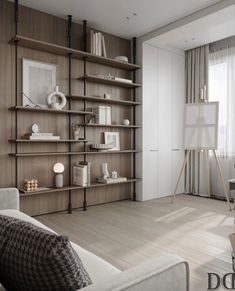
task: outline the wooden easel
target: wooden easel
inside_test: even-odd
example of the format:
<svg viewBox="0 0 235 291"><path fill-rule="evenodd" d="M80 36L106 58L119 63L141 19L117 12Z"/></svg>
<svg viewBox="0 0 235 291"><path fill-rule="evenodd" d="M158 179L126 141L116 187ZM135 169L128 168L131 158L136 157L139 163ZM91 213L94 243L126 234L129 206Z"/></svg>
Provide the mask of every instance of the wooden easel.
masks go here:
<svg viewBox="0 0 235 291"><path fill-rule="evenodd" d="M221 166L217 157L215 149L202 149L204 151L206 163L207 171L207 190L210 198L210 180L209 165L208 154L209 150L211 150L213 153L216 163L220 179L223 186L224 192L230 212L232 209L229 199L228 192L228 191L222 172ZM180 172L176 185L174 193L173 192L171 203L175 203L174 202L179 184L181 178L184 170L189 158L190 152L191 151L193 151L189 149L186 152L185 158L182 166ZM204 123L203 117L199 117L197 121L197 125L198 123L199 125ZM191 138L193 138L195 133L196 132L193 132ZM208 138L210 138L209 132L208 134Z"/></svg>
<svg viewBox="0 0 235 291"><path fill-rule="evenodd" d="M221 166L220 164L215 150L212 150L214 157L215 158L218 171L221 182L223 186L224 192L230 212L232 209L229 199L228 192L228 191L222 172ZM184 170L189 158L190 152L192 150L187 150L186 153L184 161L182 166L180 172L176 185L174 193L173 192L171 203L175 203L174 202L179 184L181 178ZM207 157L206 159L207 167L207 173L209 174L208 168L209 169L208 153L206 153ZM207 181L208 194L210 194L210 191L209 184ZM207 176L209 182L209 175L208 177Z"/></svg>

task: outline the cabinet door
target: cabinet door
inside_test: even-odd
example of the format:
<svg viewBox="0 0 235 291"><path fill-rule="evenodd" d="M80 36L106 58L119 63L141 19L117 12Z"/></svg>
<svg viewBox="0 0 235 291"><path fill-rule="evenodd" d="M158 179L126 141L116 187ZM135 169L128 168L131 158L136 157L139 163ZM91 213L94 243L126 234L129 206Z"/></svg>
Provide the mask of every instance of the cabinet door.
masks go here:
<svg viewBox="0 0 235 291"><path fill-rule="evenodd" d="M146 148L148 151L148 147L152 147L152 149L156 149L158 146L158 113L159 107L158 103L157 86L157 66L158 68L157 59L157 50L153 47L146 44L144 47L144 51L143 74L143 116L143 141Z"/></svg>
<svg viewBox="0 0 235 291"><path fill-rule="evenodd" d="M149 200L154 199L159 197L159 193L158 189L159 185L159 161L158 163L159 154L158 150L150 148L145 153L144 158L145 160L144 165L145 163L144 170L144 180L143 189L144 195L143 200Z"/></svg>
<svg viewBox="0 0 235 291"><path fill-rule="evenodd" d="M185 155L185 151L183 150L173 149L171 155L171 194L173 194L175 190L176 185L184 159ZM179 185L176 193L184 193L184 172L183 175L181 177Z"/></svg>
<svg viewBox="0 0 235 291"><path fill-rule="evenodd" d="M158 102L159 106L158 111L158 132L159 136L158 140L159 144L159 149L165 156L171 148L171 107L172 109L171 102L171 54L167 51L162 49L158 49L158 66L157 70L158 74L157 78L158 80L158 97L159 101Z"/></svg>

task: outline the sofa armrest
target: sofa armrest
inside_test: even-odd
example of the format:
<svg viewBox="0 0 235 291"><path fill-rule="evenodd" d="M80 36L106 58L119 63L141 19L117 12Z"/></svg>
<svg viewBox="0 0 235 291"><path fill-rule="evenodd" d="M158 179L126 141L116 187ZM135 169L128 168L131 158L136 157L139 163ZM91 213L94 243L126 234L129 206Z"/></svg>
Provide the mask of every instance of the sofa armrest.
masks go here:
<svg viewBox="0 0 235 291"><path fill-rule="evenodd" d="M102 282L88 286L81 290L88 291L117 291L121 290L136 291L167 291L171 290L178 291L189 291L189 270L188 263L181 258L173 255L165 255L155 259L154 259L116 275L110 277L106 280Z"/></svg>
<svg viewBox="0 0 235 291"><path fill-rule="evenodd" d="M14 209L19 210L19 193L18 189L14 188L4 188L0 189L0 209Z"/></svg>

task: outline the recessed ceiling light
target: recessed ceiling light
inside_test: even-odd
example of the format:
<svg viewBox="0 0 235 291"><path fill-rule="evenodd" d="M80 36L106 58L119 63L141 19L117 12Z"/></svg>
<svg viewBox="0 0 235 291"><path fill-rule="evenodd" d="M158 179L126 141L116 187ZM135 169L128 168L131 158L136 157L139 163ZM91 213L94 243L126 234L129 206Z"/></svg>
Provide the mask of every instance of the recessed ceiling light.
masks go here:
<svg viewBox="0 0 235 291"><path fill-rule="evenodd" d="M133 16L137 16L137 13L133 13Z"/></svg>
<svg viewBox="0 0 235 291"><path fill-rule="evenodd" d="M127 20L130 20L130 17L126 17Z"/></svg>

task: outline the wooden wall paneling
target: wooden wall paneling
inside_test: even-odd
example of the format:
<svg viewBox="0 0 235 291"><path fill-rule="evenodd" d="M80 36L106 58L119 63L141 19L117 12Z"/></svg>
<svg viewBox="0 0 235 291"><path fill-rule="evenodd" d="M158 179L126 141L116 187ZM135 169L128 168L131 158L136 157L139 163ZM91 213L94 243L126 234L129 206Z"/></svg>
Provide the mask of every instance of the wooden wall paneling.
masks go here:
<svg viewBox="0 0 235 291"><path fill-rule="evenodd" d="M0 129L0 168L1 172L0 187L14 186L14 158L8 156L8 152L14 152L14 145L9 143L8 139L14 138L14 114L7 109L14 105L14 46L8 44L9 39L14 35L13 3L3 0L0 3L0 114L1 118ZM25 7L20 6L19 13L19 34L40 40L62 45L67 45L67 21L54 16ZM64 176L65 183L68 183L68 166L69 158L67 156L49 157L19 158L18 168L19 178L19 186L25 177L37 177L41 186L53 186L54 176L52 169L53 164L58 161L63 162L66 168ZM42 131L49 131L59 135L64 139L68 138L68 115L31 113L21 112L19 116L19 133L18 138L27 131L33 122L39 123ZM35 215L67 209L68 199L68 192L59 192L21 198L21 209L31 215ZM58 64L58 83L62 92L68 93L68 58L26 48L19 47L18 51L19 77L21 74L23 57L39 61ZM121 175L131 176L131 154L112 154L108 155L87 156L87 158L92 164L92 180L101 175L101 162L108 161L111 170L116 169ZM119 185L89 189L87 193L88 199L88 205L129 198L131 191L131 184ZM131 100L131 90L117 87L106 86L101 84L95 84L87 82L87 95L103 96L104 93L111 93L113 99ZM131 45L129 41L104 33L108 57L114 57L118 55L127 55L130 61ZM87 128L87 134L90 142L102 142L102 131L120 131L121 149L131 149L131 129ZM19 152L49 151L68 151L68 144L25 144L19 146ZM72 59L72 95L83 94L83 82L76 79L83 74L83 61ZM87 63L87 73L96 75L101 74L110 74L127 78L131 77L130 72L122 70L91 63ZM112 121L120 125L125 118L131 119L131 108L112 106ZM72 48L81 49L82 35L82 25L73 23L72 30ZM73 207L81 207L83 200L83 191L75 189L72 193ZM83 102L72 101L72 109L83 109ZM72 151L82 150L82 144L72 144ZM18 97L21 102L21 80L19 78L18 87ZM72 116L73 121L83 122L83 116ZM84 156L73 156L72 161L82 160ZM94 106L96 103L89 102L88 106Z"/></svg>
<svg viewBox="0 0 235 291"><path fill-rule="evenodd" d="M14 81L11 79L14 75L14 53L11 47L8 43L9 38L11 37L14 26L13 21L13 4L9 5L6 1L0 1L0 65L0 117L1 118L0 125L0 173L1 171L0 179L0 183L1 187L10 187L14 186L14 176L15 172L14 167L14 160L9 158L6 153L14 149L14 145L9 145L8 140L9 136L14 133L14 127L11 125L14 124L14 114L12 114L6 109L13 104L14 100Z"/></svg>

